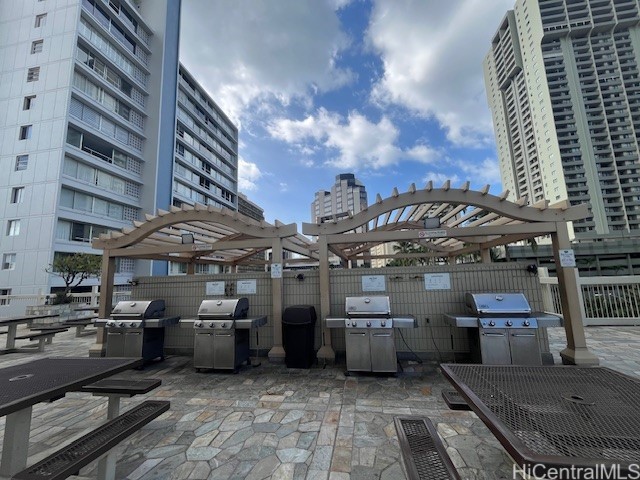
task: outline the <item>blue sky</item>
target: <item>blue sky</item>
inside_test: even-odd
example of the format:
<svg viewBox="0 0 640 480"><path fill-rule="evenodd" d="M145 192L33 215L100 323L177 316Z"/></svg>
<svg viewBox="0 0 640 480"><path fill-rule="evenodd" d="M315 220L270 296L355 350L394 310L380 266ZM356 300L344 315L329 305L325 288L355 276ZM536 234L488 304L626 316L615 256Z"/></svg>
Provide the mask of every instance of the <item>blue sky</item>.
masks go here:
<svg viewBox="0 0 640 480"><path fill-rule="evenodd" d="M437 187L450 178L456 187L468 179L475 189L490 183L496 195L501 189L492 128L483 82L482 61L489 48L491 38L507 10L513 6L513 0L233 0L182 0L181 60L239 127L239 189L264 209L267 221L310 222L310 205L317 190L329 190L337 173L353 172L365 184L371 204L378 193L385 199L395 186L403 193L412 182L420 189L431 179Z"/></svg>

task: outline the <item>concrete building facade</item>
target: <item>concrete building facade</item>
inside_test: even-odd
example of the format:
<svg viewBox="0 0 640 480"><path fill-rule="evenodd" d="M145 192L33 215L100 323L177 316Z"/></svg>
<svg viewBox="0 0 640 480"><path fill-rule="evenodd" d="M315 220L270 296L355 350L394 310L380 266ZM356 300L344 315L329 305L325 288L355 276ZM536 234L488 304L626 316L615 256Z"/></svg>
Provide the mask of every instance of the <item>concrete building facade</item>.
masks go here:
<svg viewBox="0 0 640 480"><path fill-rule="evenodd" d="M0 285L11 294L45 293L62 282L44 271L56 256L77 252L93 253L90 244L91 238L109 230L121 228L140 218L142 212L170 206L174 121L175 116L180 0L145 1L59 0L26 0L0 3L0 62L3 87L0 91L0 129L1 133L0 170L7 173L0 182L0 220L3 230L0 239ZM149 273L148 266L130 260L120 262L118 283L123 283L135 274Z"/></svg>
<svg viewBox="0 0 640 480"><path fill-rule="evenodd" d="M355 214L367 207L367 194L365 186L351 173L344 173L336 176L336 180L330 191L323 190L316 192L314 200L311 206L311 218L313 222L332 219L334 216L338 219L349 214Z"/></svg>
<svg viewBox="0 0 640 480"><path fill-rule="evenodd" d="M572 204L589 203L592 217L573 223L573 235L577 242L610 242L640 236L640 9L637 1L589 0L517 0L513 10L507 12L494 36L484 63L485 81L489 105L492 113L503 186L510 191L510 200L526 196L530 205L545 199L552 204L566 200ZM631 262L640 264L640 259L629 258Z"/></svg>
<svg viewBox="0 0 640 480"><path fill-rule="evenodd" d="M507 13L494 37L484 64L488 98L494 121L503 185L511 191L511 198L526 196L531 204L544 199L552 203L568 199L573 204L588 202L591 206L592 218L573 224L577 239L613 237L640 232L640 153L638 143L640 136L640 42L639 9L637 1L586 0L578 1L556 0L519 0L512 11Z"/></svg>

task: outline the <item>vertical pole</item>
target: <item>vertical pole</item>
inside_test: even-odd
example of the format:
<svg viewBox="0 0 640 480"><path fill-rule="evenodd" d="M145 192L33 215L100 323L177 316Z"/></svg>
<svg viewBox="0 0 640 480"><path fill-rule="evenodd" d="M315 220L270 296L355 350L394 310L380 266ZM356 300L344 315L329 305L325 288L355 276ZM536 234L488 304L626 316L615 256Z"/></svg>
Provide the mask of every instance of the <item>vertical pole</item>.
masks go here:
<svg viewBox="0 0 640 480"><path fill-rule="evenodd" d="M491 263L491 259L490 250L489 248L483 248L480 250L481 258L481 262L485 264Z"/></svg>
<svg viewBox="0 0 640 480"><path fill-rule="evenodd" d="M271 278L272 300L272 312L274 335L273 346L268 354L269 361L275 363L280 363L284 362L285 355L285 351L283 347L282 332L282 321L283 299L282 277L278 278ZM278 237L273 239L272 246L272 263L282 263L282 239Z"/></svg>
<svg viewBox="0 0 640 480"><path fill-rule="evenodd" d="M32 407L31 406L7 415L4 436L1 461L0 466L0 476L9 478L25 468L27 463L29 439L32 411Z"/></svg>
<svg viewBox="0 0 640 480"><path fill-rule="evenodd" d="M566 222L556 222L556 232L551 234L554 257L557 273L559 290L562 307L564 324L567 340L567 347L560 352L563 363L579 365L599 365L599 359L592 353L587 348L582 316L581 315L580 298L578 280L578 273L576 267L561 267L560 250L571 248Z"/></svg>
<svg viewBox="0 0 640 480"><path fill-rule="evenodd" d="M113 298L114 282L114 278L116 267L115 257L111 257L109 250L104 250L102 260L101 282L99 306L98 318L108 318L111 312ZM96 343L89 348L89 357L100 357L104 356L106 352L105 331L104 327L98 327L96 337Z"/></svg>
<svg viewBox="0 0 640 480"><path fill-rule="evenodd" d="M322 336L322 343L317 355L318 360L333 363L335 360L335 353L331 344L331 332L326 326L325 319L330 315L330 277L328 247L327 238L324 234L318 237L319 255L319 272L320 294L320 317Z"/></svg>

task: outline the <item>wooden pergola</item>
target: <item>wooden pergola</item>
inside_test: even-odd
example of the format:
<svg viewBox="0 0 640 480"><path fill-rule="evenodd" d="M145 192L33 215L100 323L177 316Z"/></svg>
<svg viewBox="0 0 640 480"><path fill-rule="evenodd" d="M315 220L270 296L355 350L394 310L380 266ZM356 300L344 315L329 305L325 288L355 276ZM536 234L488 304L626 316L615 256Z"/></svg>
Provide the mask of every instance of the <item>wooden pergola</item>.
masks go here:
<svg viewBox="0 0 640 480"><path fill-rule="evenodd" d="M347 265L352 265L358 260L371 259L370 249L382 243L408 241L424 246L429 252L412 255L423 257L444 257L449 259L470 252L480 252L482 262L491 262L490 248L545 235L551 236L568 345L561 353L564 362L576 364L597 364L598 360L587 348L578 299L577 268L563 266L560 260L560 251L571 249L567 223L589 217L588 205L569 206L566 202L552 206L545 201L527 207L526 197L510 203L507 199L508 190L497 196L490 194L488 185L478 191L470 190L468 181L459 188L452 188L449 180L440 188L433 188L432 182L428 182L424 189L417 189L413 183L405 194L394 188L391 196L384 200L378 195L375 203L357 214L316 224L303 223L303 234L318 237L314 249L318 250L321 297L321 318L326 318L330 312L329 253L335 254ZM329 333L324 326L322 346L317 357L330 361L335 358Z"/></svg>
<svg viewBox="0 0 640 480"><path fill-rule="evenodd" d="M103 250L99 318L107 318L110 312L117 258L133 258L187 263L187 274L194 274L196 264L212 264L228 266L234 269L239 265L263 265L282 262L283 251L289 251L317 261L319 254L311 249L312 244L307 238L297 232L297 224L284 224L276 220L274 224L256 221L235 211L197 204L193 206L185 205L181 208L172 207L170 211L159 210L156 215L146 215L146 222L134 221L132 227L102 235L91 243L94 248ZM282 278L272 278L273 319L280 319L282 315ZM282 329L280 321L274 321L274 355L285 357L282 345ZM92 355L99 355L104 351L102 331L91 351ZM272 249L272 261L257 259L255 255L262 254L268 249Z"/></svg>

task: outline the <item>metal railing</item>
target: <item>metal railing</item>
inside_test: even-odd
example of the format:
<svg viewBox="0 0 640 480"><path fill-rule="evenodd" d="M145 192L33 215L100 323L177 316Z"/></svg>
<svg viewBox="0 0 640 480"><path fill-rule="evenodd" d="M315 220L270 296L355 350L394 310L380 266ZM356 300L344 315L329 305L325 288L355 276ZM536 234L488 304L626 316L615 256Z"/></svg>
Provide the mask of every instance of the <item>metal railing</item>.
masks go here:
<svg viewBox="0 0 640 480"><path fill-rule="evenodd" d="M24 314L28 306L41 305L46 305L50 304L54 294L25 294L21 295L0 295L0 316L20 315ZM84 293L72 293L73 300L71 304L76 305L83 304L81 305L97 306L99 299L99 293L95 287L92 292ZM112 298L112 306L118 302L131 299L131 292L127 290L114 291Z"/></svg>
<svg viewBox="0 0 640 480"><path fill-rule="evenodd" d="M578 277L579 292L578 292L584 326L607 325L613 326L640 325L640 276L600 276L598 277ZM543 271L540 276L540 280L545 311L562 314L562 309L559 292L557 277L546 276Z"/></svg>

